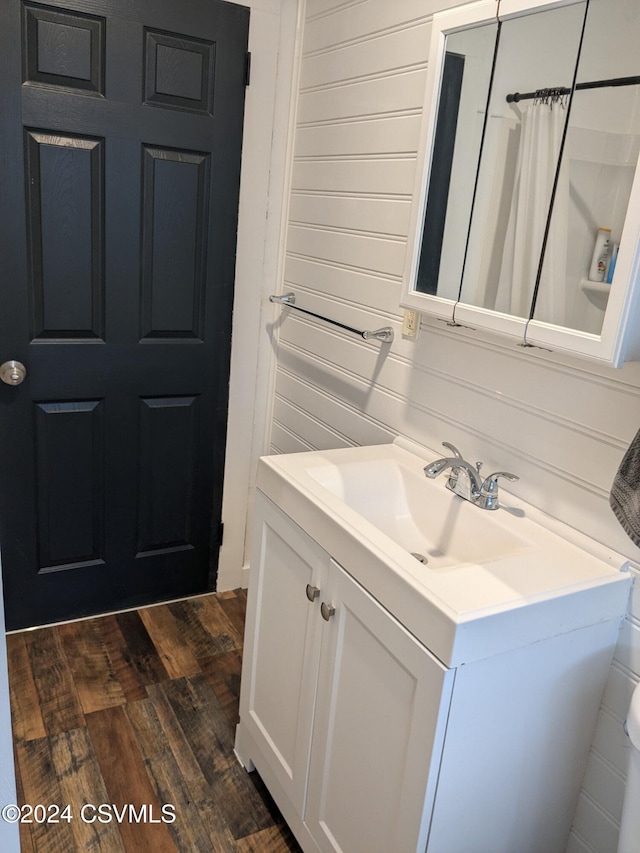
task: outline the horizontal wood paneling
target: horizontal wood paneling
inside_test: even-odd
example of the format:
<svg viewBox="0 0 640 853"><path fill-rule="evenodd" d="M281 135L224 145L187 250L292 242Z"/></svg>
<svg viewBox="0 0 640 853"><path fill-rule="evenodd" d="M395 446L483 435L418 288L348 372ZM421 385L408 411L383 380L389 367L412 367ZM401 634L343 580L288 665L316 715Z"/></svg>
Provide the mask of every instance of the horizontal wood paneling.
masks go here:
<svg viewBox="0 0 640 853"><path fill-rule="evenodd" d="M412 188L415 166L415 158L399 158L382 161L374 159L312 160L295 161L293 169L292 178L292 190L336 191L343 193L359 193L373 195L388 194L394 196L408 196Z"/></svg>
<svg viewBox="0 0 640 853"><path fill-rule="evenodd" d="M296 193L291 196L289 214L291 223L297 225L327 226L336 229L358 229L358 231L401 238L403 248L405 244L410 208L409 202L392 199L377 199L327 195Z"/></svg>
<svg viewBox="0 0 640 853"><path fill-rule="evenodd" d="M283 426L275 417L272 424L271 437L271 445L273 452L282 453L305 452L315 449L306 443L298 436L291 432L289 428Z"/></svg>
<svg viewBox="0 0 640 853"><path fill-rule="evenodd" d="M340 156L360 156L380 154L391 151L414 156L417 149L420 124L419 110L404 114L378 117L359 117L348 121L344 120L301 126L297 129L296 146L296 155L299 159L317 156L331 157Z"/></svg>
<svg viewBox="0 0 640 853"><path fill-rule="evenodd" d="M623 623L620 634L615 656L615 660L623 667L632 673L640 680L640 614L635 613L630 615Z"/></svg>
<svg viewBox="0 0 640 853"><path fill-rule="evenodd" d="M305 58L301 72L300 88L301 92L318 87L326 87L339 83L362 78L363 72L369 76L391 73L414 66L419 67L426 67L431 31L431 24L427 22L381 36L374 36L369 40L346 47L337 48L327 53L314 54Z"/></svg>
<svg viewBox="0 0 640 853"><path fill-rule="evenodd" d="M286 423L291 436L291 430L298 436L305 436L305 440L310 445L304 449L317 448L329 448L351 446L351 442L337 431L328 427L324 421L319 420L306 411L299 408L280 396L276 396L274 403L274 419L280 423Z"/></svg>
<svg viewBox="0 0 640 853"><path fill-rule="evenodd" d="M622 777L626 777L627 763L629 747L628 742L622 726L623 721L604 709L600 713L593 743L593 752L605 757L610 766Z"/></svg>
<svg viewBox="0 0 640 853"><path fill-rule="evenodd" d="M576 811L576 826L580 828L582 836L588 841L589 849L597 853L612 853L616 850L619 828L617 823L589 797L583 791L580 795Z"/></svg>
<svg viewBox="0 0 640 853"><path fill-rule="evenodd" d="M599 804L601 808L619 822L621 817L624 794L625 778L608 762L598 753L594 752L586 772L583 787L586 794Z"/></svg>
<svg viewBox="0 0 640 853"><path fill-rule="evenodd" d="M402 266L405 250L405 240L383 238L333 231L318 227L303 227L291 224L288 234L288 248L291 253L300 256L326 259L330 261L362 269L378 270L389 275L397 275Z"/></svg>
<svg viewBox="0 0 640 853"><path fill-rule="evenodd" d="M400 290L433 13L459 4L454 0L307 0L283 287L295 291L298 305L361 329L392 325L396 338L390 346L367 342L316 319L273 307L279 345L271 439L274 453L385 442L399 433L435 449L446 439L459 446L467 458L483 460L488 468L513 470L522 479L512 487L517 495L629 557L640 561L640 553L619 526L607 503L610 486L624 451L640 426L640 362L617 370L539 350L525 350L505 338L479 340L472 330L447 328L443 322L423 318L416 342L401 336ZM632 691L640 679L640 581L633 595L612 666L567 853L611 853L615 849L629 746L622 729Z"/></svg>
<svg viewBox="0 0 640 853"><path fill-rule="evenodd" d="M388 30L405 29L411 23L419 24L430 20L434 13L448 7L459 5L458 0L401 0L401 2L389 2L389 0L368 0L368 2L336 8L331 15L319 15L309 18L305 27L304 50L305 55L324 50L330 50L339 45L362 41L374 34L380 34ZM316 13L320 11L327 4L315 4Z"/></svg>
<svg viewBox="0 0 640 853"><path fill-rule="evenodd" d="M306 20L310 21L317 17L321 17L335 13L336 10L368 2L368 0L307 0L306 7Z"/></svg>
<svg viewBox="0 0 640 853"><path fill-rule="evenodd" d="M337 85L324 89L317 89L300 94L298 105L298 120L301 124L349 118L383 114L387 112L401 112L418 108L422 103L427 70L419 69L376 78L372 80Z"/></svg>
<svg viewBox="0 0 640 853"><path fill-rule="evenodd" d="M576 833L575 829L572 830L566 850L566 853L593 853L593 849Z"/></svg>
<svg viewBox="0 0 640 853"><path fill-rule="evenodd" d="M603 708L607 709L612 714L623 720L627 714L633 691L638 682L638 677L629 672L624 666L616 660L610 668L609 675L602 701Z"/></svg>
<svg viewBox="0 0 640 853"><path fill-rule="evenodd" d="M358 386L357 381L352 383L353 396L359 401L360 405L346 404L340 401L336 395L319 394L316 389L306 382L300 380L298 373L292 374L283 369L279 372L275 393L284 398L295 399L299 408L305 410L318 421L324 421L329 424L339 424L344 427L342 434L346 436L353 434L355 426L364 437L363 444L376 444L388 442L393 434L381 423L369 418L363 423L360 413L362 406L366 406L366 389ZM318 366L316 377L322 371L322 367ZM348 387L349 383L345 378L344 387ZM295 363L295 359L290 358L289 363Z"/></svg>
<svg viewBox="0 0 640 853"><path fill-rule="evenodd" d="M401 312L398 304L400 289L400 284L396 277L381 276L379 271L373 272L354 270L321 260L289 256L286 260L285 271L285 287L299 288L300 292L308 289L324 295L326 299L333 300L345 294L356 304L362 306L364 311L370 311L368 307L375 293L375 303L378 310L388 315L395 315L399 317Z"/></svg>

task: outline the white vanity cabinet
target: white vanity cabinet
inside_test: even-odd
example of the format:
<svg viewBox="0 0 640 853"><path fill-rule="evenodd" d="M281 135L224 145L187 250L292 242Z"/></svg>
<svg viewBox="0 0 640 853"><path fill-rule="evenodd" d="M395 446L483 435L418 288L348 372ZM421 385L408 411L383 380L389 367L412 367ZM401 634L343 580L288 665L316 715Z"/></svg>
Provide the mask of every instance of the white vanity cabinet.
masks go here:
<svg viewBox="0 0 640 853"><path fill-rule="evenodd" d="M258 492L256 507L256 542L248 607L237 753L245 765L255 764L305 850L381 853L424 850L453 680L453 671L446 669L348 574L267 499Z"/></svg>
<svg viewBox="0 0 640 853"><path fill-rule="evenodd" d="M325 543L324 549L264 494L257 492L236 754L245 768L258 771L304 850L349 853L514 853L564 853L620 619L610 619L456 666L445 666L364 588L367 566L342 567L330 555L319 527L313 534Z"/></svg>

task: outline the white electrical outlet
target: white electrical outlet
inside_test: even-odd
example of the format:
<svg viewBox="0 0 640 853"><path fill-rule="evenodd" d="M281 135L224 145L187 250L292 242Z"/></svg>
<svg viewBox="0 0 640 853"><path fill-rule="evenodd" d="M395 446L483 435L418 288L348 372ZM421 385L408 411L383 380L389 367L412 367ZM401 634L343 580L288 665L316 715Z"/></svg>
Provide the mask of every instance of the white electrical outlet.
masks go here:
<svg viewBox="0 0 640 853"><path fill-rule="evenodd" d="M402 328L402 333L403 337L412 338L416 338L419 326L419 315L417 311L413 310L405 309L404 314Z"/></svg>

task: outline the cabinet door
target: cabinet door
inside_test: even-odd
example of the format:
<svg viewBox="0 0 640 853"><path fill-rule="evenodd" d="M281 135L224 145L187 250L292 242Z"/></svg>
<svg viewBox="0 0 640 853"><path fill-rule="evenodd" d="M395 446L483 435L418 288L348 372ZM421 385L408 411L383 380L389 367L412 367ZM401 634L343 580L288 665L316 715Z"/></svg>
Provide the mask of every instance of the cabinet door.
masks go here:
<svg viewBox="0 0 640 853"><path fill-rule="evenodd" d="M346 572L332 562L329 586L320 601L335 606L335 612L324 626L311 757L310 776L305 822L321 850L349 853L404 853L425 849L454 675L424 648Z"/></svg>
<svg viewBox="0 0 640 853"><path fill-rule="evenodd" d="M321 589L328 574L329 556L259 492L256 497L251 579L249 588L240 711L241 723L259 748L271 771L298 813L302 812L305 795L322 624L319 611L319 598L310 601L306 591L313 597L312 589ZM242 757L257 762L257 756Z"/></svg>

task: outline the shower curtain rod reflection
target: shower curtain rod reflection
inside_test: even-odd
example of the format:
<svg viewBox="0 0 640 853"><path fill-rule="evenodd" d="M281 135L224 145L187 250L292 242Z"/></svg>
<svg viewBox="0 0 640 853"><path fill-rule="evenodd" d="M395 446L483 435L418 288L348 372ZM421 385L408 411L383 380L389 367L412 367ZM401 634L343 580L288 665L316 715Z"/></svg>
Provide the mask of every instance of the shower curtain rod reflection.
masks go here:
<svg viewBox="0 0 640 853"><path fill-rule="evenodd" d="M280 303L280 304L329 323L359 336L366 340L375 339L387 343L392 342L394 337L393 329L390 327L384 327L374 331L364 330L360 330L306 309L301 308L295 304L295 294L291 292L283 295L269 295L269 301L273 303Z"/></svg>
<svg viewBox="0 0 640 853"><path fill-rule="evenodd" d="M620 87L640 84L640 76L631 76L597 81L578 83L576 85L576 90L583 90L612 87ZM559 95L566 95L571 93L571 88L563 87L549 87L533 92L507 94L506 99L508 103L517 102L524 100L533 99L545 94Z"/></svg>

